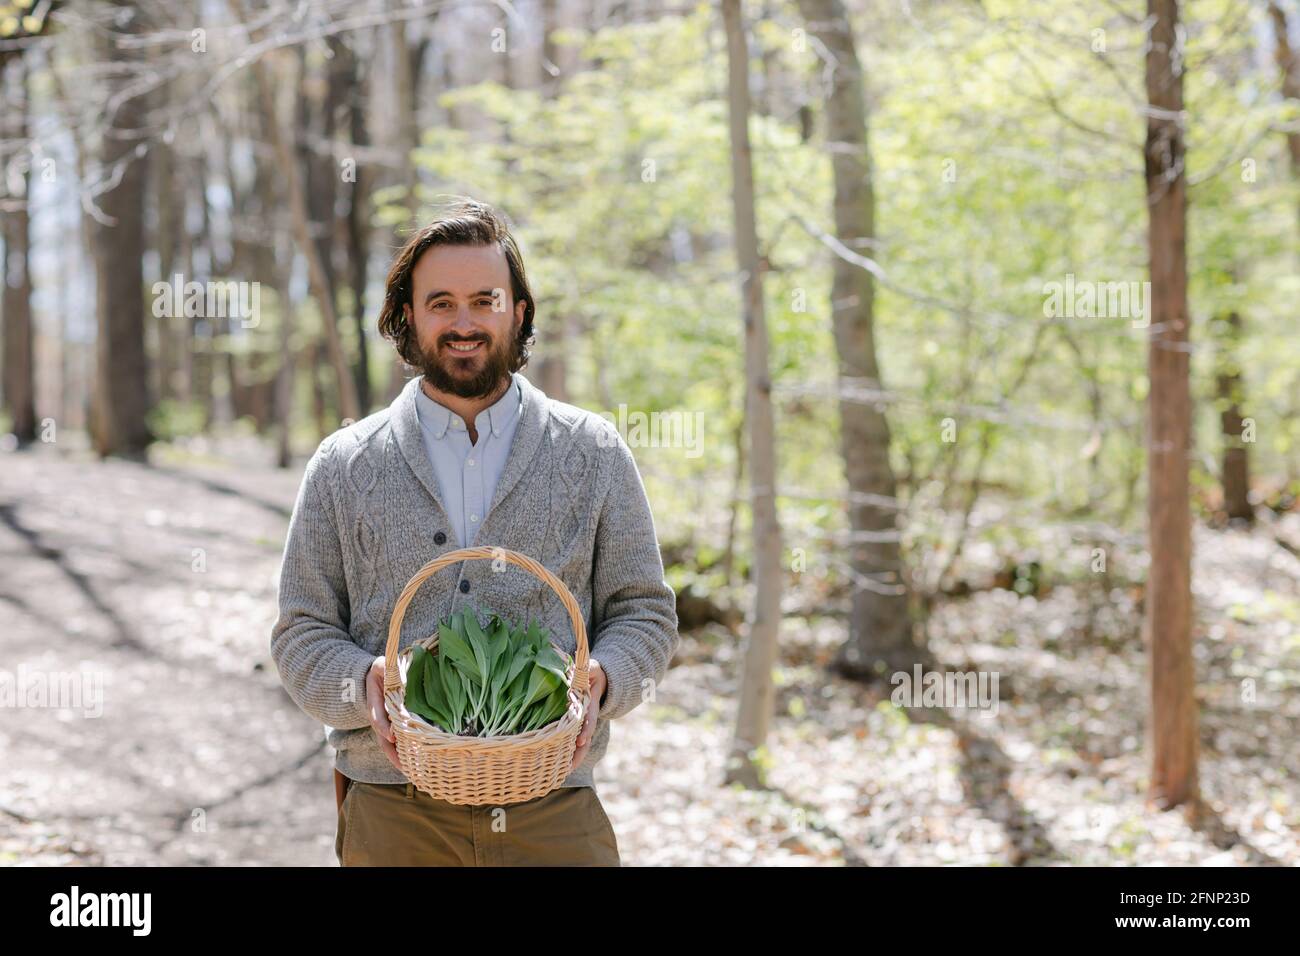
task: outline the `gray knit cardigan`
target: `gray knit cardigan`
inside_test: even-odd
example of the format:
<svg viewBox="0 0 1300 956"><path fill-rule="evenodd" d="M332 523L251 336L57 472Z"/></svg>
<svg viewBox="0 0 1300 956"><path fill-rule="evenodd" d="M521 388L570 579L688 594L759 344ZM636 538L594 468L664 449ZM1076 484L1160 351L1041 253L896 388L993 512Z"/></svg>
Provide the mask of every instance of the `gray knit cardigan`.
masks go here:
<svg viewBox="0 0 1300 956"><path fill-rule="evenodd" d="M309 461L291 519L279 580L279 615L271 635L271 653L282 683L297 706L324 724L337 769L350 778L369 783L404 783L406 778L387 761L369 724L365 679L373 658L383 654L389 619L399 593L416 571L434 557L457 548L420 432L415 400L420 378L414 378L389 407L327 436ZM597 414L551 399L520 374L524 402L509 456L475 544L513 549L539 561L566 584L582 607L592 654L607 674L608 688L589 753L560 786L595 786L593 770L607 750L611 722L653 696L679 643L674 593L666 581L649 503L630 448L611 423ZM501 561L461 561L435 574L418 591L403 620L400 647L433 634L439 621L464 606L518 620L539 619L570 654L576 649L568 614L549 587L524 570Z"/></svg>

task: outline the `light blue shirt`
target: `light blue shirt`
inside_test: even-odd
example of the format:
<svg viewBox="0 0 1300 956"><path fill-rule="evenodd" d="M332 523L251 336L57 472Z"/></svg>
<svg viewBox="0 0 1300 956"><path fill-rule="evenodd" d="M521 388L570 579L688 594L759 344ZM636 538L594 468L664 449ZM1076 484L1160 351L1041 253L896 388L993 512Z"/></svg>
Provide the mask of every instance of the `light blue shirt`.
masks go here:
<svg viewBox="0 0 1300 956"><path fill-rule="evenodd" d="M459 415L429 397L421 386L415 389L417 412L426 451L430 459L442 499L460 547L471 547L491 505L497 482L505 467L518 421L522 398L521 388L515 374L511 372L511 385L496 403L478 413L474 423L478 444L471 445L467 426Z"/></svg>

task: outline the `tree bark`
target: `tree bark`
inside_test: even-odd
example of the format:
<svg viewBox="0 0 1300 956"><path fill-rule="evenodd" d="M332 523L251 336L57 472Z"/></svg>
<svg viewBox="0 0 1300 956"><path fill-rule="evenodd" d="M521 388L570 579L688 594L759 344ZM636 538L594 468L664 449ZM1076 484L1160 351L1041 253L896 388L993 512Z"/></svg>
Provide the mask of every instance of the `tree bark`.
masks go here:
<svg viewBox="0 0 1300 956"><path fill-rule="evenodd" d="M324 393L321 384L319 370L324 358L322 354L322 346L318 341L308 346L302 353L306 362L305 373L310 381L313 410L317 427L317 433L323 436L328 434Z"/></svg>
<svg viewBox="0 0 1300 956"><path fill-rule="evenodd" d="M169 284L173 282L179 231L182 226L177 200L177 185L176 166L173 146L160 139L154 143L151 150L153 163L152 185L154 190L157 216L154 242L159 258L159 279ZM157 337L157 395L160 400L177 398L178 360L176 352L176 326L186 318L164 315L156 318L155 329Z"/></svg>
<svg viewBox="0 0 1300 956"><path fill-rule="evenodd" d="M293 392L295 357L292 346L292 320L293 308L287 267L279 271L281 278L277 287L280 319L277 337L279 348L279 364L276 374L274 388L274 415L277 426L277 467L284 469L292 464Z"/></svg>
<svg viewBox="0 0 1300 956"><path fill-rule="evenodd" d="M304 173L309 224L332 302L337 302L337 287L334 257L334 227L339 178L331 155L323 153L311 143L314 138L318 143L332 142L335 132L335 116L343 91L338 75L340 65L338 53L324 62L320 75L312 83L309 77L309 65L305 47L298 47L300 82L320 92L309 96L305 89L297 98L293 139L300 166ZM338 38L330 38L332 50ZM271 116L269 122L274 123L275 117Z"/></svg>
<svg viewBox="0 0 1300 956"><path fill-rule="evenodd" d="M107 223L97 222L93 227L96 268L97 352L95 399L93 403L94 447L101 457L115 455L143 460L151 435L145 419L151 407L148 385L148 363L145 346L145 304L142 261L146 247L143 216L146 162L137 152L136 132L145 124L145 103L139 96L123 101L112 116L101 142L101 175L111 177L119 166L122 174L116 185L99 196L98 203ZM101 40L103 59L121 64L127 55L113 44L114 33L106 33ZM128 32L138 32L140 15L131 3L119 3ZM122 88L125 71L118 71L108 83L115 91Z"/></svg>
<svg viewBox="0 0 1300 956"><path fill-rule="evenodd" d="M722 12L728 49L728 106L733 178L733 212L736 255L742 277L741 292L745 339L746 407L750 444L750 480L754 559L754 606L745 654L740 701L724 781L753 787L762 786L762 764L758 751L765 744L773 714L775 695L772 672L777 658L782 582L780 529L775 500L777 466L761 264L758 244L751 149L748 130L750 109L748 48L739 0L722 0Z"/></svg>
<svg viewBox="0 0 1300 956"><path fill-rule="evenodd" d="M1149 42L1146 59L1146 83L1149 108L1145 149L1145 173L1149 219L1149 259L1151 290L1148 371L1149 382L1148 497L1150 567L1146 596L1144 628L1150 654L1151 710L1148 732L1151 757L1150 794L1162 809L1185 804L1194 815L1199 801L1197 774L1198 739L1192 646L1190 502L1188 476L1192 416L1189 377L1189 323L1186 256L1186 183L1183 104L1183 50L1178 35L1179 5L1177 0L1148 0Z"/></svg>
<svg viewBox="0 0 1300 956"><path fill-rule="evenodd" d="M1281 74L1283 95L1289 99L1300 100L1300 59L1295 54L1289 40L1287 15L1281 6L1274 0L1270 0L1269 12L1275 38L1275 59ZM1293 177L1300 180L1300 132L1291 131L1286 134L1290 163Z"/></svg>
<svg viewBox="0 0 1300 956"><path fill-rule="evenodd" d="M849 496L850 566L854 579L848 636L831 666L843 676L860 680L884 678L897 671L908 671L925 660L913 639L907 579L900 554L896 479L890 461L890 432L884 411L852 395L854 388L882 389L874 338L874 285L871 273L839 256L834 256L831 301L833 333L838 358L840 441ZM799 0L808 31L821 41L834 66L826 101L826 140L831 152L835 191L834 208L835 236L847 247L869 255L874 232L874 196L862 68L856 49L849 14L842 0Z"/></svg>
<svg viewBox="0 0 1300 956"><path fill-rule="evenodd" d="M204 430L211 429L217 420L217 401L216 396L217 366L215 328L211 321L201 314L185 318L182 324L187 336L188 373L187 378L188 398L202 409ZM203 157L196 157L187 164L188 173L185 188L190 190L201 216L201 229L197 235L191 236L189 230L185 231L184 249L187 266L186 280L199 281L200 264L206 261L208 273L202 277L210 280L213 256L207 245L211 232L210 206L205 187L207 171Z"/></svg>
<svg viewBox="0 0 1300 956"><path fill-rule="evenodd" d="M367 414L373 403L369 363L369 350L366 332L365 294L367 282L370 241L370 199L371 175L357 157L353 182L349 184L349 205L344 224L353 301L353 312L358 348L355 370L356 386L360 406ZM369 146L366 109L367 99L367 81L358 54L345 44L339 43L343 54L346 58L346 80L349 88L348 111L350 138L355 148Z"/></svg>
<svg viewBox="0 0 1300 956"><path fill-rule="evenodd" d="M407 221L399 225L393 239L394 244L399 247L410 237L404 231L414 223L415 201L418 174L411 154L418 144L418 120L415 93L415 67L404 21L395 21L390 27L393 57L394 108L396 119L397 143L401 157L397 182L405 188L404 203L411 214ZM406 382L405 362L394 351L390 363L386 394L386 400L391 403ZM452 57L448 56L446 60L449 70Z"/></svg>
<svg viewBox="0 0 1300 956"><path fill-rule="evenodd" d="M29 194L31 181L29 159L18 160L22 170L16 178L20 189L20 195L5 195L2 205L4 259L0 266L0 281L4 285L0 306L3 310L3 404L11 417L11 431L20 446L29 444L36 439L34 345L31 303ZM0 77L3 81L5 105L4 137L25 151L28 143L29 89L26 64L22 52L0 53Z"/></svg>
<svg viewBox="0 0 1300 956"><path fill-rule="evenodd" d="M737 528L743 491L743 481L745 469L745 429L746 423L743 416L737 422L733 435L735 449L734 468L732 480L732 491L729 504L727 532L723 556L721 561L725 587L729 592L734 581Z"/></svg>
<svg viewBox="0 0 1300 956"><path fill-rule="evenodd" d="M1223 319L1216 349L1216 389L1220 410L1221 432L1223 444L1222 461L1222 482L1225 512L1229 519L1253 525L1254 510L1249 501L1249 445L1244 439L1244 423L1241 404L1244 400L1244 385L1238 360L1238 351L1241 335L1241 318L1234 310Z"/></svg>
<svg viewBox="0 0 1300 956"><path fill-rule="evenodd" d="M558 311L552 314L536 316L535 326L538 342L529 361L530 377L550 398L563 402L572 401L568 385L568 355L570 347L572 321L566 312ZM547 70L547 63L554 65L556 50L552 35L558 24L555 0L541 0L540 9L541 48L537 52L536 69L531 72L521 69L517 70L519 77L514 82L515 88L538 89L546 99L554 99L562 87L558 76L553 77ZM508 144L510 139L509 128L502 131Z"/></svg>

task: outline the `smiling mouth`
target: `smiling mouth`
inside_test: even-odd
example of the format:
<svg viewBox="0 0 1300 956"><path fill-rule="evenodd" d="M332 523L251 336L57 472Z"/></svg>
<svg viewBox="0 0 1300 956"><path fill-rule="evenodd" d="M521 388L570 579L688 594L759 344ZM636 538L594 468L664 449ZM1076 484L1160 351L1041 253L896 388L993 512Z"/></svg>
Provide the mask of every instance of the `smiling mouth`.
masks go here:
<svg viewBox="0 0 1300 956"><path fill-rule="evenodd" d="M480 339L472 342L450 342L446 343L447 348L459 355L467 355L476 354L484 344Z"/></svg>

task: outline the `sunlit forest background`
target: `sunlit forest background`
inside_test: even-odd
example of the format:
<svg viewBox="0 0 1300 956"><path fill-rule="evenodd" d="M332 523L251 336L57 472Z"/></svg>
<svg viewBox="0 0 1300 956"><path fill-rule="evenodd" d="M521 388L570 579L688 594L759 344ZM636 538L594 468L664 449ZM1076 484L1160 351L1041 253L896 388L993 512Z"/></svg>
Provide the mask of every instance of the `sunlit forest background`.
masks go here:
<svg viewBox="0 0 1300 956"><path fill-rule="evenodd" d="M0 863L332 863L334 809L321 730L281 690L268 651L284 532L305 461L328 434L388 405L411 374L375 326L391 256L443 195L471 195L511 219L538 303L536 348L524 375L554 398L625 420L654 413L699 424L698 444L633 442L678 608L682 646L655 698L618 722L596 778L627 864L1300 864L1300 321L1300 8L1291 0L1037 0L802 0L474 2L167 0L149 4L0 0L0 200L5 258L0 473L0 654L5 670L94 668L105 677L103 717L17 707L0 724ZM1153 359L1165 316L1186 310L1186 509L1191 544L1187 624L1148 606L1152 568L1178 569L1177 515L1153 516L1151 408L1169 408ZM896 674L913 668L997 676L993 710L899 700ZM256 289L252 315L169 308L177 282ZM1131 289L1127 311L1052 306L1060 288ZM1185 151L1164 175L1147 147L1173 125ZM1160 181L1186 191L1185 224L1177 210L1152 198ZM1186 263L1182 292L1151 274L1161 262ZM1159 684L1156 660L1186 663L1183 685ZM775 664L755 680L744 662L770 648ZM1165 112L1156 94L1177 80L1183 107ZM1178 46L1162 60L1150 44L1168 26Z"/></svg>

